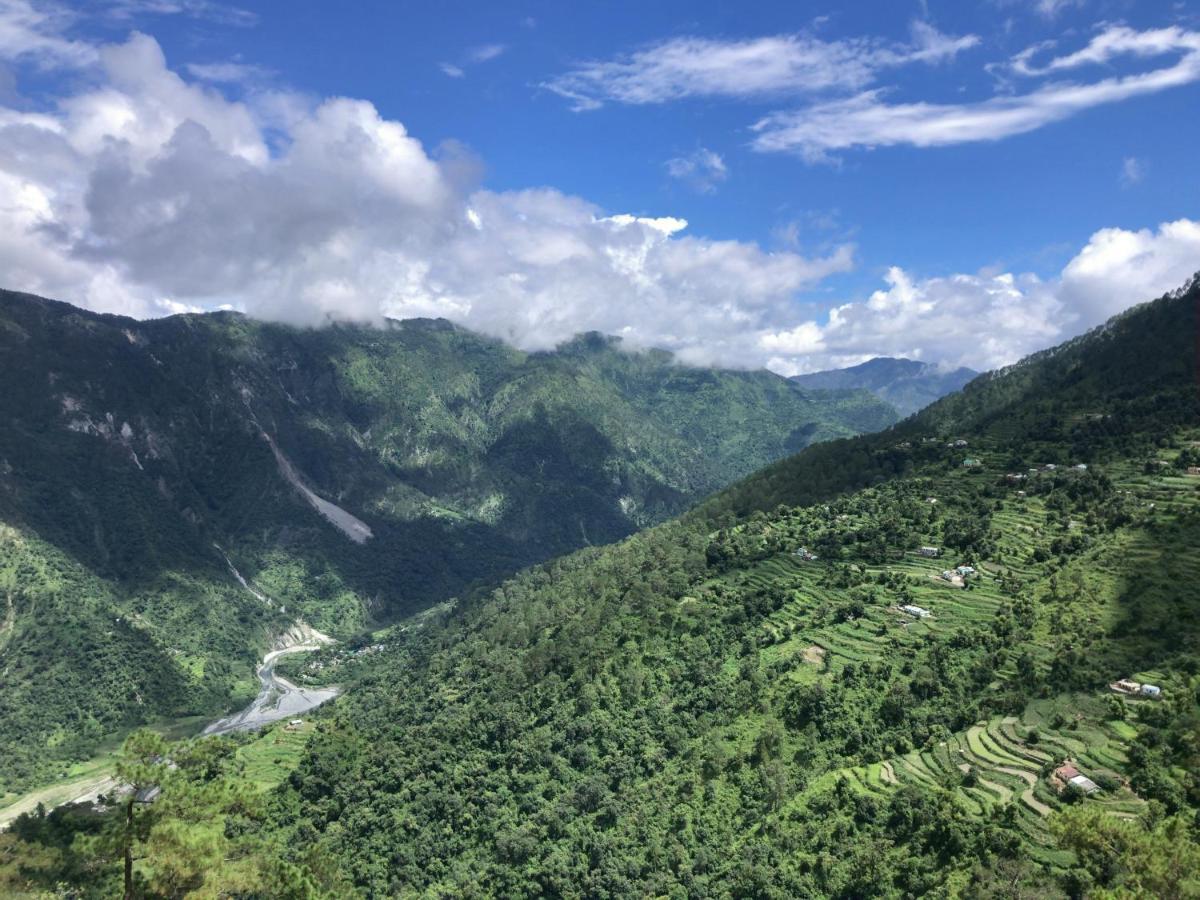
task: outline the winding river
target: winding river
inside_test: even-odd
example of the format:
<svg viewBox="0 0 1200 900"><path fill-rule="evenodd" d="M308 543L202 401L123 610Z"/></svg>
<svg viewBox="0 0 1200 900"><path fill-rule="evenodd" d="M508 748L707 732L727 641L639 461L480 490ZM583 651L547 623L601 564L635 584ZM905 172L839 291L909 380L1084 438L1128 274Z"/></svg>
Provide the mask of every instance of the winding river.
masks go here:
<svg viewBox="0 0 1200 900"><path fill-rule="evenodd" d="M318 688L303 688L274 673L275 662L281 655L320 649L320 644L312 643L292 646L267 652L257 671L260 682L260 691L254 700L244 709L217 720L204 728L203 735L223 734L231 732L253 730L279 720L298 716L336 697L339 693L338 687Z"/></svg>

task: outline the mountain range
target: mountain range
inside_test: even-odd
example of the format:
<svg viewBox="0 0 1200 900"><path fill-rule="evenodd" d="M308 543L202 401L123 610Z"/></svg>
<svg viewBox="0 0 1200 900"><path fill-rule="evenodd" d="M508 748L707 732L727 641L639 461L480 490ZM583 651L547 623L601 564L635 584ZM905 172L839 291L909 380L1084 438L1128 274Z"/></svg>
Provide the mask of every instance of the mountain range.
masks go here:
<svg viewBox="0 0 1200 900"><path fill-rule="evenodd" d="M136 828L88 804L20 817L0 840L0 889L45 890L64 883L88 898L120 891L121 861L108 847L130 847L143 894L298 897L397 896L961 897L1188 896L1200 877L1198 750L1200 610L1190 586L1200 577L1200 400L1195 381L1200 278L1182 289L1126 312L1083 336L976 379L916 414L872 434L827 439L765 466L675 517L608 545L590 545L491 582L462 580L453 600L394 622L290 664L286 675L305 686L340 684L343 695L307 718L255 735L177 743L135 731L116 770L121 783L161 789ZM139 370L142 419L124 410L109 363L68 379L69 357L27 377L20 396L51 383L4 444L5 590L24 632L9 627L1 718L13 756L9 778L45 771L21 751L15 728L33 728L9 697L33 698L24 681L67 684L52 659L84 639L73 609L83 600L121 619L95 625L141 651L119 675L167 677L179 659L155 656L160 616L143 579L101 565L156 572L176 614L199 609L179 585L199 571L174 563L212 537L244 547L229 556L277 603L287 583L271 554L367 579L386 561L369 555L397 525L368 501L381 490L309 443L294 404L327 424L336 408L376 457L383 413L352 415L350 384L375 385L379 368L321 369L333 346L433 334L478 342L443 324L299 334L225 315L139 325L220 334L184 343L208 348L196 419L235 448L220 463L252 502L199 504L227 473L165 481L173 498L193 483L198 499L170 509L184 523L142 553L94 524L124 495L111 488L81 525L54 503L85 505L89 456L10 462L18 445L52 454L74 434L126 491L183 455L176 401L154 414L153 358ZM591 384L662 371L654 356L621 354L609 340L588 335L539 362ZM128 320L104 320L24 298L26 306L76 318L93 338L110 325L134 333L110 339L122 354L169 352L160 331L142 347ZM285 596L311 614L337 608L307 574ZM746 381L792 397L765 376L692 374L747 390ZM82 723L69 718L43 743L61 747ZM54 331L19 324L6 349ZM220 634L268 624L242 611ZM71 486L59 500L52 475L65 462ZM86 570L96 597L80 592L72 567ZM268 335L288 343L262 363ZM319 340L322 352L297 360L305 340ZM64 534L53 544L40 535L56 522ZM862 392L834 396L858 410ZM291 535L304 526L336 540ZM147 515L126 500L125 520Z"/></svg>
<svg viewBox="0 0 1200 900"><path fill-rule="evenodd" d="M91 751L104 736L137 723L219 710L253 692L255 659L297 619L341 639L580 546L608 543L676 514L713 491L815 441L882 428L897 417L891 408L863 390L809 390L770 373L692 368L663 352L625 352L616 339L586 334L552 352L526 353L442 321L424 320L303 330L221 313L144 321L94 314L54 301L4 291L0 297L0 584L7 601L0 637L0 781L12 785Z"/></svg>
<svg viewBox="0 0 1200 900"><path fill-rule="evenodd" d="M841 369L827 370L791 377L794 382L809 389L865 389L894 407L902 417L914 413L947 394L958 391L979 374L970 368L962 367L952 369L908 359L877 357L861 364Z"/></svg>

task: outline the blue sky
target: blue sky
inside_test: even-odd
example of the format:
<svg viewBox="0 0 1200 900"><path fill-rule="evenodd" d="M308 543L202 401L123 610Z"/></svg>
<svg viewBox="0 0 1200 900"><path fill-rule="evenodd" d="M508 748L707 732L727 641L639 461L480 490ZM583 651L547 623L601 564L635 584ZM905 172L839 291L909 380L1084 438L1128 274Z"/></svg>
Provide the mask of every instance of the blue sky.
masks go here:
<svg viewBox="0 0 1200 900"><path fill-rule="evenodd" d="M535 348L587 327L624 334L631 343L669 346L690 360L798 371L889 353L986 368L1063 338L1176 284L1199 267L1200 9L1195 3L1112 0L986 0L982 2L724 3L219 3L206 0L143 0L67 6L0 0L0 97L25 141L61 163L47 172L0 154L0 189L24 206L9 250L11 286L53 292L80 304L143 315L226 304L290 322L436 313ZM233 220L248 238L223 244L210 236ZM309 204L292 209L298 184L319 186Z"/></svg>

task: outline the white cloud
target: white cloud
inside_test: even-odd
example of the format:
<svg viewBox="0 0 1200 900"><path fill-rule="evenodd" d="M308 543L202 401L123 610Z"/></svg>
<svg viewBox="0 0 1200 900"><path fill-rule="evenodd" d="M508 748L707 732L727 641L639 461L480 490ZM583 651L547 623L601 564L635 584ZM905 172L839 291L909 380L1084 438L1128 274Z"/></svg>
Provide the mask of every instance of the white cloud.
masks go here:
<svg viewBox="0 0 1200 900"><path fill-rule="evenodd" d="M998 139L1032 131L1094 107L1200 81L1200 33L1171 28L1139 33L1119 25L1102 31L1081 51L1053 59L1041 67L1031 65L1034 47L1013 59L1013 70L1024 75L1042 75L1108 62L1124 54L1143 58L1178 53L1176 62L1145 72L1105 78L1088 83L1048 83L1028 93L963 104L888 103L880 90L864 91L855 96L768 115L755 124L754 148L767 152L794 152L811 162L827 160L831 151L901 145L928 147Z"/></svg>
<svg viewBox="0 0 1200 900"><path fill-rule="evenodd" d="M258 21L257 14L242 8L209 0L109 0L104 6L104 13L113 19L126 20L151 15L177 15L214 22L218 24L246 27L254 26Z"/></svg>
<svg viewBox="0 0 1200 900"><path fill-rule="evenodd" d="M499 43L494 43L478 46L468 51L467 58L471 63L483 63L497 58L507 51L507 46Z"/></svg>
<svg viewBox="0 0 1200 900"><path fill-rule="evenodd" d="M546 348L590 328L624 336L634 346L665 346L691 362L797 370L824 367L883 353L978 366L999 364L1068 336L1115 311L1181 283L1200 260L1200 225L1185 219L1150 231L1101 230L1055 280L1043 282L1031 275L982 274L919 278L894 268L885 288L864 301L839 304L825 320L804 297L807 290L854 267L854 247L843 241L816 255L767 251L752 242L710 240L687 234L687 222L675 217L616 214L550 188L498 192L475 187L461 174L471 168L453 155L435 160L415 137L364 101L344 98L310 101L294 94L264 92L250 104L230 100L215 88L187 82L169 69L153 39L136 34L123 44L94 48L98 62L86 78L64 79L65 93L44 113L0 108L0 267L6 286L64 299L95 309L144 316L231 304L261 318L315 325L334 319L377 321L382 317L443 316L527 348Z"/></svg>
<svg viewBox="0 0 1200 900"><path fill-rule="evenodd" d="M722 157L717 153L706 148L700 148L690 155L669 159L665 165L668 175L688 184L700 193L713 193L718 185L726 180L729 174L728 169Z"/></svg>
<svg viewBox="0 0 1200 900"><path fill-rule="evenodd" d="M1146 172L1146 164L1142 161L1135 157L1128 157L1123 160L1120 175L1120 181L1123 187L1131 187L1139 183L1144 179Z"/></svg>
<svg viewBox="0 0 1200 900"><path fill-rule="evenodd" d="M0 0L0 60L29 60L43 66L61 65L80 66L91 64L95 59L95 49L89 44L64 37L62 31L75 20L75 14L63 7L42 5L36 6L28 0Z"/></svg>
<svg viewBox="0 0 1200 900"><path fill-rule="evenodd" d="M270 77L275 73L264 67L232 60L210 63L191 63L186 66L187 73L198 80L219 84L243 84L261 81Z"/></svg>
<svg viewBox="0 0 1200 900"><path fill-rule="evenodd" d="M457 63L445 62L439 63L439 67L444 74L451 78L460 79L466 76L468 67L492 61L505 53L508 48L506 44L494 43L479 46L469 49Z"/></svg>
<svg viewBox="0 0 1200 900"><path fill-rule="evenodd" d="M853 364L878 355L900 356L983 369L1009 364L1029 353L1065 340L1136 304L1160 296L1186 282L1200 267L1200 222L1185 219L1161 225L1156 231L1111 228L1098 231L1054 280L1044 281L1031 274L987 273L918 279L896 266L886 274L887 289L874 292L866 301L843 304L832 309L826 322L809 321L760 335L760 345L772 368L785 374Z"/></svg>
<svg viewBox="0 0 1200 900"><path fill-rule="evenodd" d="M683 37L657 43L615 60L587 62L542 86L572 101L574 110L594 110L609 101L631 104L653 104L690 97L721 97L744 98L860 88L872 82L879 70L919 62L937 64L979 43L976 36L951 37L924 23L914 23L911 43L899 46L872 39L825 41L807 34L788 34L737 40Z"/></svg>

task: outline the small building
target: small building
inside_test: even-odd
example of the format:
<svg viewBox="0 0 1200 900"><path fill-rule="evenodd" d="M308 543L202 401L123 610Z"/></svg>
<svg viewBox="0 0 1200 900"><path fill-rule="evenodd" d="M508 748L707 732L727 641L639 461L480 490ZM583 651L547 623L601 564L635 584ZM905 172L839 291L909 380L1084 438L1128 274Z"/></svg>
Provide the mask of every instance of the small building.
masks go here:
<svg viewBox="0 0 1200 900"><path fill-rule="evenodd" d="M812 561L818 559L817 555L806 548L802 547L794 551L793 555L804 561Z"/></svg>
<svg viewBox="0 0 1200 900"><path fill-rule="evenodd" d="M151 804L158 798L161 793L161 787L158 785L151 785L137 790L134 794L133 799L135 803L146 804Z"/></svg>
<svg viewBox="0 0 1200 900"><path fill-rule="evenodd" d="M1056 471L1058 465L1051 463L1047 463L1042 466L1042 470L1050 472Z"/></svg>
<svg viewBox="0 0 1200 900"><path fill-rule="evenodd" d="M1051 785L1057 792L1061 793L1072 786L1087 795L1093 794L1100 790L1099 786L1089 778L1081 773L1072 762L1067 761L1053 771L1050 779Z"/></svg>
<svg viewBox="0 0 1200 900"><path fill-rule="evenodd" d="M923 546L919 548L918 552L921 556L933 558L940 556L940 550L938 547L930 546Z"/></svg>
<svg viewBox="0 0 1200 900"><path fill-rule="evenodd" d="M1138 682L1127 679L1121 679L1109 685L1110 689L1118 693L1131 694L1140 694L1142 685Z"/></svg>
<svg viewBox="0 0 1200 900"><path fill-rule="evenodd" d="M1192 476L1200 476L1200 466L1189 466L1186 471L1187 475Z"/></svg>
<svg viewBox="0 0 1200 900"><path fill-rule="evenodd" d="M932 614L929 610L915 605L904 605L900 607L901 611L918 618L929 618Z"/></svg>
<svg viewBox="0 0 1200 900"><path fill-rule="evenodd" d="M941 578L948 581L953 581L957 577L955 571L951 570L943 570L940 574Z"/></svg>
<svg viewBox="0 0 1200 900"><path fill-rule="evenodd" d="M979 459L968 457L963 460L962 465L963 467L970 468L981 467L982 463Z"/></svg>
<svg viewBox="0 0 1200 900"><path fill-rule="evenodd" d="M968 441L963 439L958 439L953 442L952 446L959 448L963 448L968 446Z"/></svg>
<svg viewBox="0 0 1200 900"><path fill-rule="evenodd" d="M938 498L930 496L926 498L926 502L930 504L938 504Z"/></svg>
<svg viewBox="0 0 1200 900"><path fill-rule="evenodd" d="M1007 482L1013 483L1022 481L1027 479L1028 476L1024 473L1009 473L1005 475Z"/></svg>
<svg viewBox="0 0 1200 900"><path fill-rule="evenodd" d="M1088 470L1087 464L1080 463L1074 465L1073 468L1074 470L1083 472Z"/></svg>
<svg viewBox="0 0 1200 900"><path fill-rule="evenodd" d="M1016 496L1019 498L1024 498L1027 496L1026 491L1022 490L1020 490L1016 492Z"/></svg>
<svg viewBox="0 0 1200 900"><path fill-rule="evenodd" d="M955 568L955 572L959 575L965 578L965 577L976 574L976 569L969 565L961 565Z"/></svg>
<svg viewBox="0 0 1200 900"><path fill-rule="evenodd" d="M1161 687L1151 684L1142 684L1140 688L1141 695L1149 698L1156 699L1161 697Z"/></svg>

